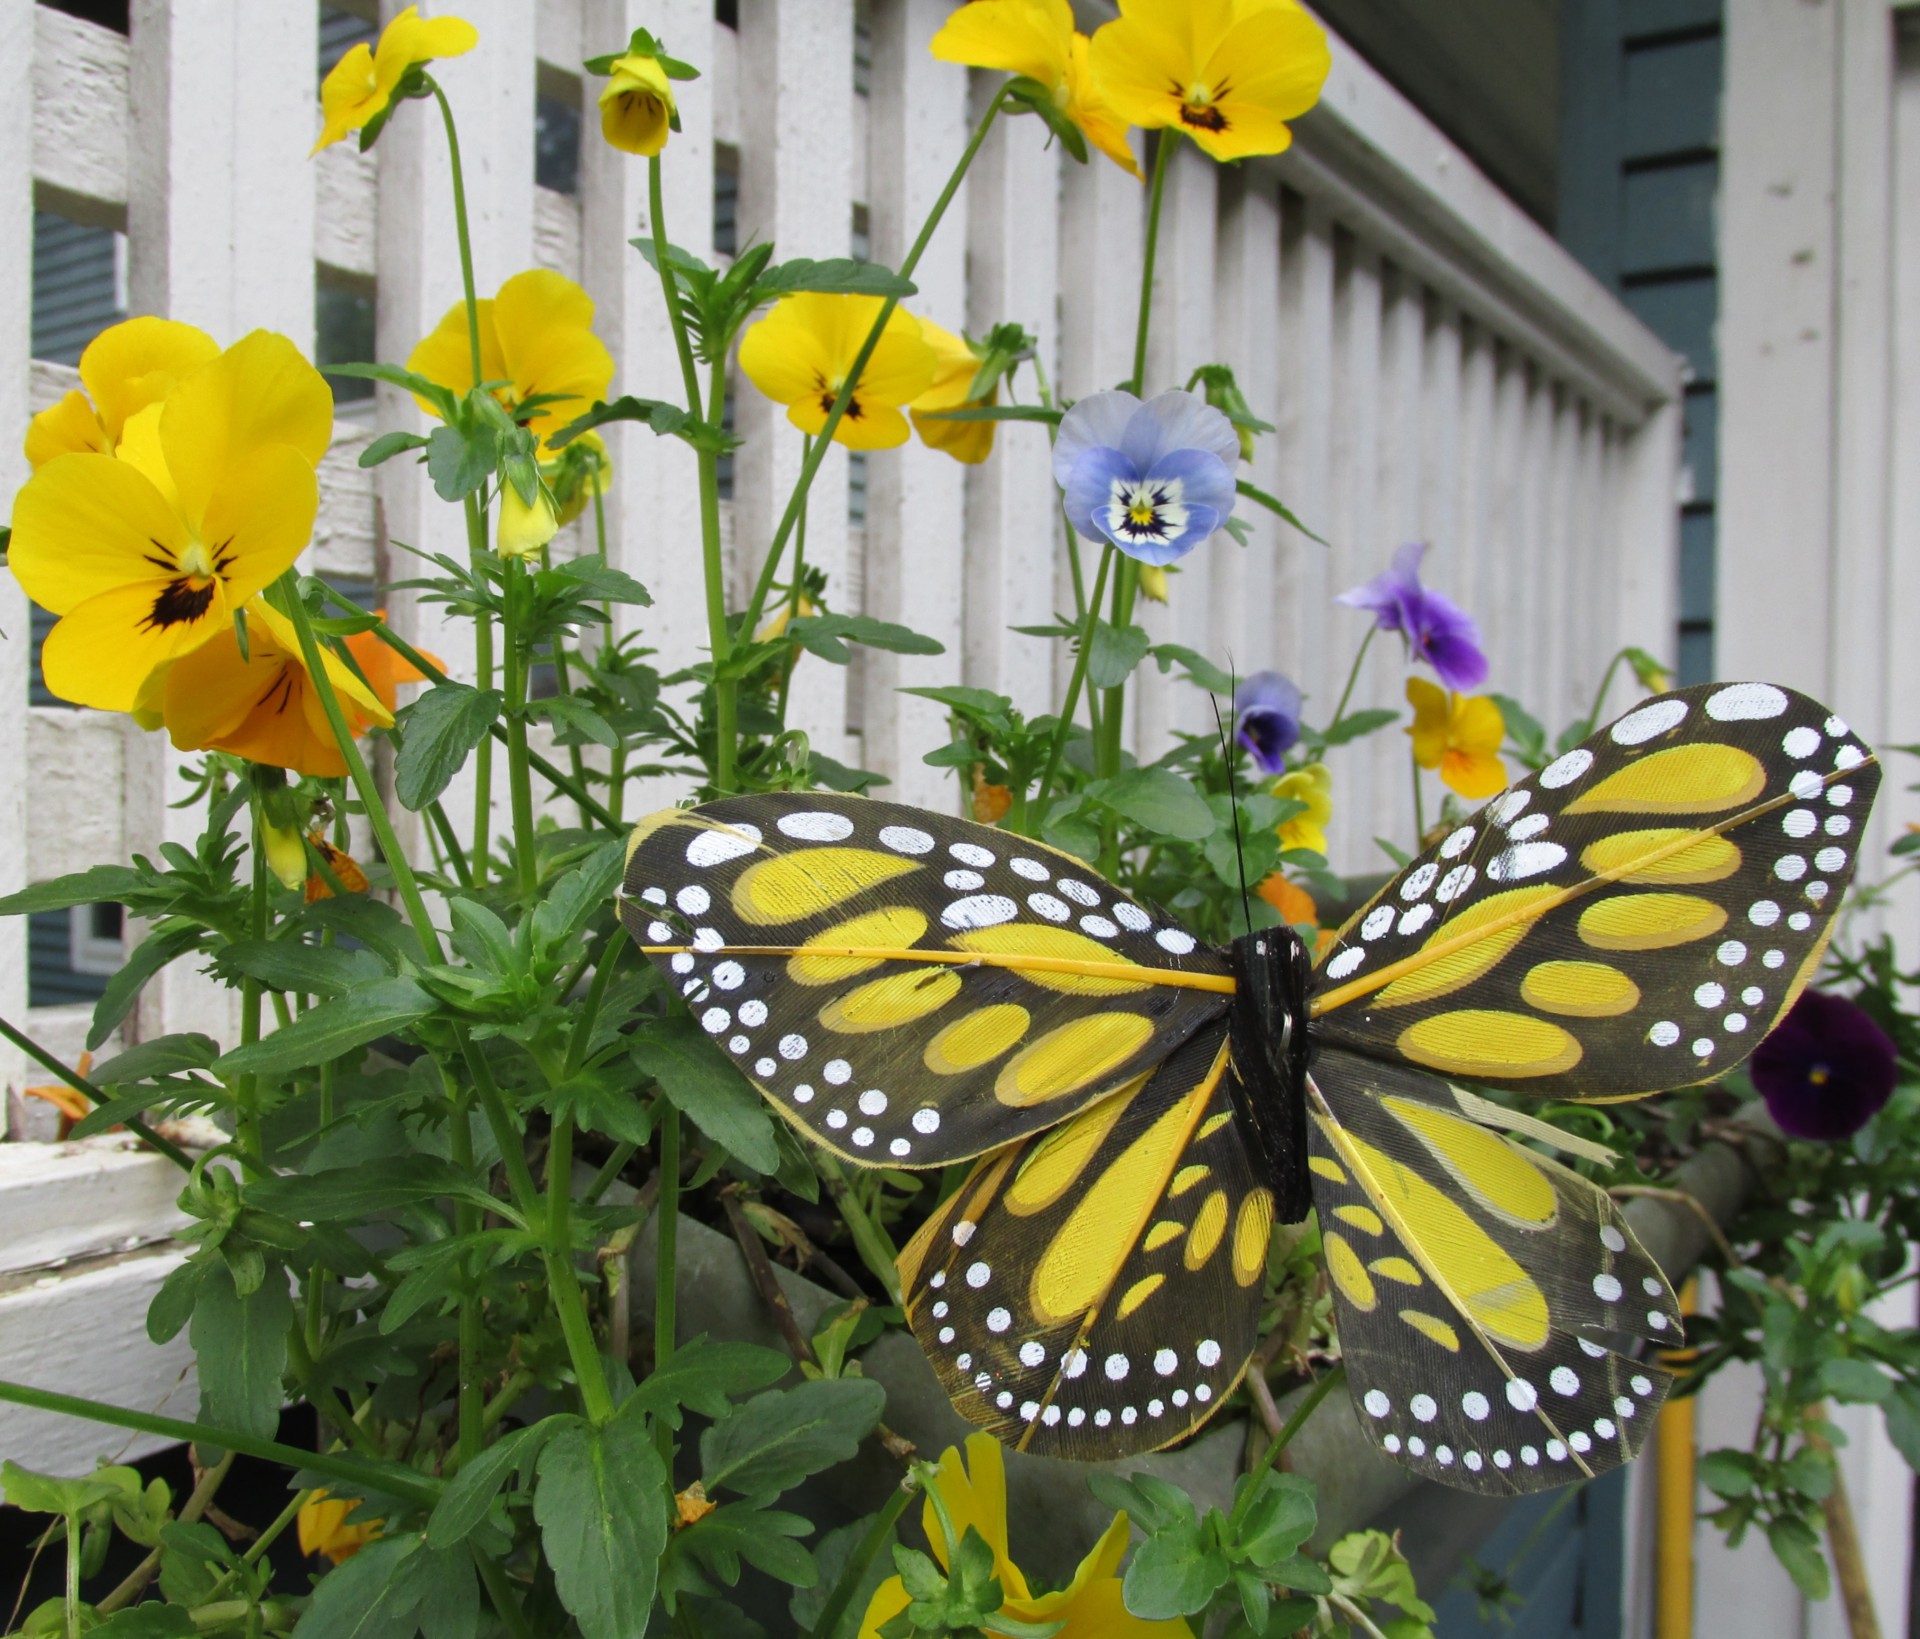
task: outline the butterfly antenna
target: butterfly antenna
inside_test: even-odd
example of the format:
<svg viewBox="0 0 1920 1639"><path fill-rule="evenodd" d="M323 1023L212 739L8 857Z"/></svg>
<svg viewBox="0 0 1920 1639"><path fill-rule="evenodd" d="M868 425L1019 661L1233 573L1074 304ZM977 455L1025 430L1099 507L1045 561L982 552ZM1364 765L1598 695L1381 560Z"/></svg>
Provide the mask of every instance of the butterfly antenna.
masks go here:
<svg viewBox="0 0 1920 1639"><path fill-rule="evenodd" d="M1210 696L1221 740L1232 824L1234 833L1236 866L1239 875L1244 927L1251 932L1250 895L1245 873L1245 865L1238 813L1234 755L1231 741L1221 713L1218 698ZM1234 684L1237 689L1237 678L1233 678Z"/></svg>

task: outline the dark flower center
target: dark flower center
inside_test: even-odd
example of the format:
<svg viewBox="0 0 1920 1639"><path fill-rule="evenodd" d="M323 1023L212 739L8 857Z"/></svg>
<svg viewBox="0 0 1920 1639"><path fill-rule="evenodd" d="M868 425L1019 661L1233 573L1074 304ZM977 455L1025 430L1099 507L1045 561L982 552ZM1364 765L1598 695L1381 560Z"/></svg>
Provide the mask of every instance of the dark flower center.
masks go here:
<svg viewBox="0 0 1920 1639"><path fill-rule="evenodd" d="M1182 87L1176 82L1173 87L1173 94L1179 102L1181 123L1189 128L1218 133L1227 129L1229 122L1218 105L1219 100L1228 95L1231 88L1227 82L1210 90L1204 86Z"/></svg>
<svg viewBox="0 0 1920 1639"><path fill-rule="evenodd" d="M196 577L184 577L167 583L156 596L150 613L141 624L146 629L162 630L176 625L194 622L205 615L214 598L214 580Z"/></svg>

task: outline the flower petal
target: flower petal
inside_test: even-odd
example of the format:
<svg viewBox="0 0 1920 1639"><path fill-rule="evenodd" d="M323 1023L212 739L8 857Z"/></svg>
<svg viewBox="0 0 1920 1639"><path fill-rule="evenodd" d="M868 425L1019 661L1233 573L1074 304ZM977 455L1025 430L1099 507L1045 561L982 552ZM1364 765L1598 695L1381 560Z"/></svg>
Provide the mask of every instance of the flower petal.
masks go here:
<svg viewBox="0 0 1920 1639"><path fill-rule="evenodd" d="M1064 487L1064 505L1069 520L1078 533L1090 540L1106 542L1109 537L1100 520L1111 497L1114 481L1131 482L1138 476L1132 465L1118 449L1105 445L1097 445L1084 451L1069 472ZM1059 469L1056 450L1056 475Z"/></svg>
<svg viewBox="0 0 1920 1639"><path fill-rule="evenodd" d="M1148 472L1168 453L1184 449L1200 449L1217 456L1231 476L1239 459L1239 437L1228 418L1198 395L1173 388L1146 402L1130 419L1121 445L1142 473Z"/></svg>
<svg viewBox="0 0 1920 1639"><path fill-rule="evenodd" d="M506 280L493 301L493 319L505 372L521 400L539 393L565 394L570 400L538 413L531 424L543 437L576 417L592 402L605 396L615 368L610 353L592 330L594 301L579 284L551 270L533 269Z"/></svg>
<svg viewBox="0 0 1920 1639"><path fill-rule="evenodd" d="M1118 450L1130 419L1142 404L1134 394L1119 389L1090 394L1076 402L1066 413L1059 426L1053 452L1053 471L1056 483L1064 490L1069 484L1080 458L1091 448L1102 446ZM1138 468L1127 475L1137 476Z"/></svg>
<svg viewBox="0 0 1920 1639"><path fill-rule="evenodd" d="M105 710L132 711L151 672L193 652L224 629L230 631L229 607L217 581L208 583L209 602L201 614L164 623L154 620L156 601L178 583L170 579L126 583L78 605L55 626L42 647L41 664L50 691L76 704Z"/></svg>
<svg viewBox="0 0 1920 1639"><path fill-rule="evenodd" d="M1459 794L1470 799L1489 797L1506 788L1508 781L1504 766L1497 756L1449 748L1442 760L1441 771L1443 781Z"/></svg>
<svg viewBox="0 0 1920 1639"><path fill-rule="evenodd" d="M385 104L388 96L377 84L373 49L364 41L350 47L323 79L320 90L323 118L322 129L309 153L309 157L364 126Z"/></svg>
<svg viewBox="0 0 1920 1639"><path fill-rule="evenodd" d="M920 396L931 384L937 364L936 352L923 337L919 320L903 309L895 307L859 379L858 392L862 398L894 406L906 405ZM855 353L873 322L871 313L856 327Z"/></svg>
<svg viewBox="0 0 1920 1639"><path fill-rule="evenodd" d="M104 455L70 454L49 460L23 487L15 501L9 563L22 588L33 601L56 614L67 614L87 600L131 583L169 574L187 544L186 530L154 485L131 465Z"/></svg>
<svg viewBox="0 0 1920 1639"><path fill-rule="evenodd" d="M738 363L757 389L774 402L792 405L806 398L815 397L834 380L835 361L829 349L830 339L789 305L790 298L777 303L772 311L747 329L738 348Z"/></svg>
<svg viewBox="0 0 1920 1639"><path fill-rule="evenodd" d="M966 1438L964 1467L960 1450L950 1447L943 1453L935 1483L946 1506L957 1537L963 1537L970 1526L977 1531L994 1555L996 1573L1008 1600L1027 1600L1030 1596L1028 1584L1009 1554L1004 1459L998 1442L985 1433L972 1433ZM930 1502L923 1507L922 1523L936 1556L944 1560L944 1535Z"/></svg>
<svg viewBox="0 0 1920 1639"><path fill-rule="evenodd" d="M930 43L930 52L938 60L1030 77L1051 89L1067 79L1069 49L1075 26L1069 0L975 0L954 10Z"/></svg>
<svg viewBox="0 0 1920 1639"><path fill-rule="evenodd" d="M127 418L166 397L178 383L219 356L220 349L212 337L192 324L142 315L109 327L89 342L79 361L79 375L111 442L117 443Z"/></svg>
<svg viewBox="0 0 1920 1639"><path fill-rule="evenodd" d="M24 452L31 467L38 468L58 455L78 453L108 454L111 449L111 441L87 395L77 390L69 390L53 405L35 415L30 422L24 445Z"/></svg>
<svg viewBox="0 0 1920 1639"><path fill-rule="evenodd" d="M293 563L309 541L317 508L317 483L313 470L298 452L282 444L257 451L247 462L227 470L206 507L203 528L206 547L215 554L230 598L236 606L263 589Z"/></svg>
<svg viewBox="0 0 1920 1639"><path fill-rule="evenodd" d="M227 471L250 462L256 453L273 445L292 448L312 470L326 452L332 433L333 399L326 382L286 336L257 329L183 382L168 398L160 421L160 441L185 519L198 523Z"/></svg>
<svg viewBox="0 0 1920 1639"><path fill-rule="evenodd" d="M1207 450L1188 447L1173 449L1154 462L1146 474L1148 480L1178 480L1182 488L1182 499L1189 506L1204 505L1221 517L1231 515L1237 496L1232 466Z"/></svg>
<svg viewBox="0 0 1920 1639"><path fill-rule="evenodd" d="M1137 178L1143 178L1138 158L1128 140L1129 123L1109 106L1091 67L1089 38L1076 32L1072 38L1068 69L1069 98L1067 113L1091 144Z"/></svg>
<svg viewBox="0 0 1920 1639"><path fill-rule="evenodd" d="M471 365L471 347L465 303L456 303L448 309L432 332L413 348L405 368L463 396L476 384ZM475 304L481 347L482 380L497 381L509 379L495 324L493 298L482 298ZM428 415L438 415L431 403L416 396L416 402Z"/></svg>

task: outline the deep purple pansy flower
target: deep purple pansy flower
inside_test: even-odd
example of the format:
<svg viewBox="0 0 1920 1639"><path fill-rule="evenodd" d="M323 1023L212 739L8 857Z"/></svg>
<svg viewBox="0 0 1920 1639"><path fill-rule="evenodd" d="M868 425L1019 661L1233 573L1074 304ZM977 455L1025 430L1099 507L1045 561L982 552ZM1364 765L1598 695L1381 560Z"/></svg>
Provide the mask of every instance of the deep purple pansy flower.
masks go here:
<svg viewBox="0 0 1920 1639"><path fill-rule="evenodd" d="M1236 499L1235 464L1239 457L1239 437L1228 418L1197 395L1172 389L1144 403L1130 393L1116 390L1095 393L1078 401L1060 421L1052 466L1072 525L1086 539L1107 542L1140 562L1160 566L1184 557L1228 520Z"/></svg>
<svg viewBox="0 0 1920 1639"><path fill-rule="evenodd" d="M1302 694L1297 685L1281 673L1269 670L1251 674L1240 683L1233 694L1235 739L1245 747L1263 773L1274 776L1283 772L1285 754L1299 741L1301 729Z"/></svg>
<svg viewBox="0 0 1920 1639"><path fill-rule="evenodd" d="M1754 1051L1749 1074L1778 1126L1792 1137L1828 1141L1844 1139L1857 1131L1887 1103L1897 1080L1897 1055L1893 1042L1865 1010L1847 998L1809 989L1803 993L1781 1022Z"/></svg>
<svg viewBox="0 0 1920 1639"><path fill-rule="evenodd" d="M1412 658L1430 664L1446 686L1456 692L1467 692L1485 680L1489 667L1474 620L1449 599L1421 585L1418 571L1427 547L1424 543L1409 543L1396 552L1392 568L1362 586L1338 595L1335 601L1374 613L1378 629L1403 633Z"/></svg>

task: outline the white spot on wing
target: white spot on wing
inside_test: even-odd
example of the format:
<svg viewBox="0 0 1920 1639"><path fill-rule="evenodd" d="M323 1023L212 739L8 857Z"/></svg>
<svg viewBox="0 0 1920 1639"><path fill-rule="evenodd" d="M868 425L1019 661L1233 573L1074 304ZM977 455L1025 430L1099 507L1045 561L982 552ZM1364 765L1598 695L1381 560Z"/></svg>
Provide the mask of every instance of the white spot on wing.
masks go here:
<svg viewBox="0 0 1920 1639"><path fill-rule="evenodd" d="M843 815L822 811L806 811L784 815L776 821L776 828L785 835L797 840L826 843L840 842L852 835L854 828L852 820Z"/></svg>
<svg viewBox="0 0 1920 1639"><path fill-rule="evenodd" d="M1525 842L1506 850L1489 864L1487 874L1491 880L1503 882L1517 881L1553 870L1567 859L1567 850L1559 844L1548 842Z"/></svg>
<svg viewBox="0 0 1920 1639"><path fill-rule="evenodd" d="M1625 715L1613 725L1610 736L1617 745L1640 745L1679 726L1686 716L1689 708L1685 700L1669 698L1647 705Z"/></svg>
<svg viewBox="0 0 1920 1639"><path fill-rule="evenodd" d="M923 830L909 826L891 825L882 828L877 835L882 845L895 852L917 856L929 853L935 845L935 839Z"/></svg>
<svg viewBox="0 0 1920 1639"><path fill-rule="evenodd" d="M1364 947L1354 946L1340 952L1329 960L1325 970L1328 976L1334 979L1343 979L1355 971L1364 961L1366 953Z"/></svg>
<svg viewBox="0 0 1920 1639"><path fill-rule="evenodd" d="M944 926L957 930L980 929L999 925L1013 920L1018 914L1018 907L1013 900L1001 895L984 894L972 896L950 903L940 917Z"/></svg>
<svg viewBox="0 0 1920 1639"><path fill-rule="evenodd" d="M1559 789L1582 777L1591 767L1594 759L1592 753L1583 747L1568 752L1547 766L1538 776L1538 784L1550 789Z"/></svg>
<svg viewBox="0 0 1920 1639"><path fill-rule="evenodd" d="M750 854L759 844L760 834L757 829L745 826L736 826L725 829L703 830L689 842L686 852L687 863L704 869Z"/></svg>
<svg viewBox="0 0 1920 1639"><path fill-rule="evenodd" d="M1718 691L1707 699L1705 709L1709 717L1721 722L1771 719L1781 716L1788 708L1787 694L1776 687L1762 683L1744 683L1729 686Z"/></svg>

